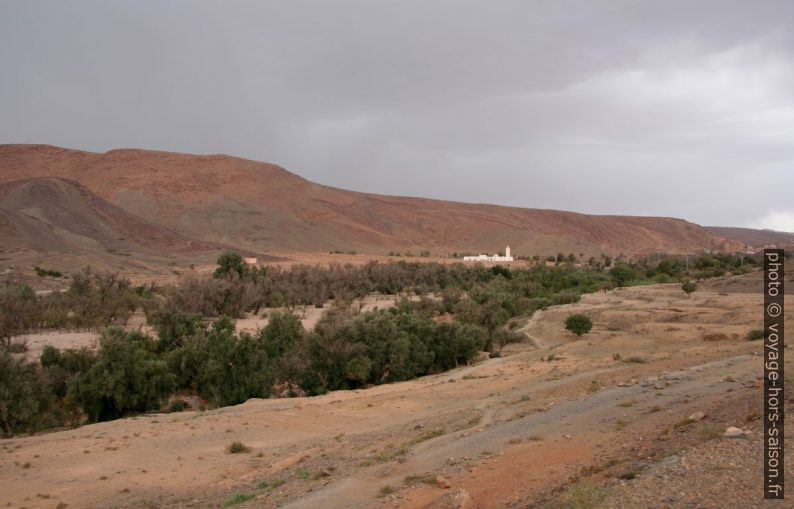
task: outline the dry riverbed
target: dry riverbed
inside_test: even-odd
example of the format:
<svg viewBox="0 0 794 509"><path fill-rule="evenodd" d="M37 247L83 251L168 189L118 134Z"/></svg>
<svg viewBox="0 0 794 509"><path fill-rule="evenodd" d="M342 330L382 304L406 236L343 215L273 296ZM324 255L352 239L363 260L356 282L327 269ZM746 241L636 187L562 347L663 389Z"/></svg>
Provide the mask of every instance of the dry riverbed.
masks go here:
<svg viewBox="0 0 794 509"><path fill-rule="evenodd" d="M239 503L239 507L408 507L562 507L571 502L592 502L591 507L761 507L760 407L761 341L746 341L747 332L761 327L761 299L756 274L722 286L706 286L688 298L676 284L634 288L585 296L580 303L547 309L526 325L527 342L508 347L503 357L412 381L309 398L251 400L241 405L214 410L141 416L38 435L0 440L0 507L217 507ZM579 340L562 329L562 320L573 311L592 316L595 330ZM248 446L249 451L230 455L225 448L237 440ZM728 425L747 431L740 439L722 437Z"/></svg>

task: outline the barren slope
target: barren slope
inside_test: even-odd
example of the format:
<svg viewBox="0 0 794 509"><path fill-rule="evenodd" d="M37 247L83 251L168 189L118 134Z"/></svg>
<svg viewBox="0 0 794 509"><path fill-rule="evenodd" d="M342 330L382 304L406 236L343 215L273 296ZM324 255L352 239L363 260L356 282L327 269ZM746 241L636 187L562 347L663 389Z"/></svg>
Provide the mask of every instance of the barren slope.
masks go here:
<svg viewBox="0 0 794 509"><path fill-rule="evenodd" d="M141 220L120 208L98 197L76 182L55 178L41 178L0 183L0 212L4 217L4 223L15 226L17 237L24 237L25 243L36 249L66 253L78 252L92 246L107 249L125 250L129 249L174 252L218 251L219 246L190 239L167 229Z"/></svg>
<svg viewBox="0 0 794 509"><path fill-rule="evenodd" d="M619 216L596 216L566 212L384 196L347 191L312 183L274 165L221 155L203 156L136 150L115 150L102 154L77 151L42 145L0 145L0 179L13 180L50 176L76 180L97 195L139 217L192 237L262 251L360 250L374 253L392 250L427 249L437 252L496 250L509 243L515 253L529 255L563 252L590 253L689 252L717 246L711 234L697 225L679 219Z"/></svg>
<svg viewBox="0 0 794 509"><path fill-rule="evenodd" d="M756 247L760 248L769 245L777 245L780 247L794 247L794 233L781 232L770 230L763 230L744 228L720 227L706 226L705 229L715 235L727 239L738 242L745 246Z"/></svg>
<svg viewBox="0 0 794 509"><path fill-rule="evenodd" d="M143 220L101 198L75 181L52 177L0 182L0 253L27 265L41 263L42 256L53 260L51 264L61 269L74 270L90 262L115 268L120 260L126 260L127 265L149 261L162 266L176 259L196 259L213 256L227 247L215 243L194 240L164 227Z"/></svg>

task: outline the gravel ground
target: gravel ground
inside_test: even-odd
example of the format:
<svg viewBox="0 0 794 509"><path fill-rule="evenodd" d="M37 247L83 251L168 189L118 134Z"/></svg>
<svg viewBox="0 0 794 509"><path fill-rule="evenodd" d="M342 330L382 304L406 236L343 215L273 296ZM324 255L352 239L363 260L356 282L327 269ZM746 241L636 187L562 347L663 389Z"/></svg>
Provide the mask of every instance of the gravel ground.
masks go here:
<svg viewBox="0 0 794 509"><path fill-rule="evenodd" d="M616 508L727 508L744 509L766 507L794 507L790 502L778 501L764 501L762 497L763 475L763 431L761 421L757 420L744 430L748 432L744 438L728 438L723 436L703 442L676 455L671 455L654 465L649 466L632 481L620 481L603 503L603 507ZM786 459L786 484L793 487L792 475L794 463L789 455Z"/></svg>

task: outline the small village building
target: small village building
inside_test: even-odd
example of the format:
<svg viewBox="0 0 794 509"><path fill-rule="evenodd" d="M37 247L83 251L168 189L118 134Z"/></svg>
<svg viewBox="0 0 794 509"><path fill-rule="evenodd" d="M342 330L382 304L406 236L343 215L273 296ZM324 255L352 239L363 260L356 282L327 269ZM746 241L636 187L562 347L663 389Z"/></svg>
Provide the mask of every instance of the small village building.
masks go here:
<svg viewBox="0 0 794 509"><path fill-rule="evenodd" d="M511 251L509 245L505 248L505 254L506 255L502 256L498 254L490 255L481 254L476 256L464 256L464 261L492 262L512 262L513 258L511 255Z"/></svg>

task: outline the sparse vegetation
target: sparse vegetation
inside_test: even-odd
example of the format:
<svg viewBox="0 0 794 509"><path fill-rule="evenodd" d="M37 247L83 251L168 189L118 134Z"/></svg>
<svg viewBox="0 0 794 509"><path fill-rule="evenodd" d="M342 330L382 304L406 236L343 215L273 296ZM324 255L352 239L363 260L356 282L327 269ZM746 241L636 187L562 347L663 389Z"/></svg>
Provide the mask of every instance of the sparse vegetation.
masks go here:
<svg viewBox="0 0 794 509"><path fill-rule="evenodd" d="M439 427L429 431L423 433L413 440L413 443L417 444L443 435L445 432L444 428Z"/></svg>
<svg viewBox="0 0 794 509"><path fill-rule="evenodd" d="M436 477L430 474L414 474L404 477L404 484L408 486L421 483L424 484L434 485L437 484Z"/></svg>
<svg viewBox="0 0 794 509"><path fill-rule="evenodd" d="M764 339L765 333L763 329L752 329L748 334L747 338L751 341L761 340Z"/></svg>
<svg viewBox="0 0 794 509"><path fill-rule="evenodd" d="M647 360L641 357L637 356L631 356L627 358L622 362L628 363L643 364L647 362Z"/></svg>
<svg viewBox="0 0 794 509"><path fill-rule="evenodd" d="M169 407L169 411L172 412L181 412L188 408L188 404L183 400L175 400L170 403Z"/></svg>
<svg viewBox="0 0 794 509"><path fill-rule="evenodd" d="M581 480L572 485L568 490L566 497L567 505L568 509L597 509L601 507L603 501L606 497L606 491L594 483L586 480Z"/></svg>
<svg viewBox="0 0 794 509"><path fill-rule="evenodd" d="M283 479L279 478L275 478L270 480L262 480L257 483L256 488L263 490L270 490L275 489L286 483Z"/></svg>
<svg viewBox="0 0 794 509"><path fill-rule="evenodd" d="M235 494L231 497L225 500L223 504L224 507L229 507L241 504L250 500L254 499L257 495L250 493L240 493Z"/></svg>
<svg viewBox="0 0 794 509"><path fill-rule="evenodd" d="M229 444L226 448L226 452L230 454L246 453L250 452L250 448L245 445L242 442L236 441Z"/></svg>
<svg viewBox="0 0 794 509"><path fill-rule="evenodd" d="M587 391L589 394L593 394L599 391L603 388L603 385L597 380L592 380L588 385L587 387Z"/></svg>
<svg viewBox="0 0 794 509"><path fill-rule="evenodd" d="M379 489L378 493L378 497L381 498L389 495L395 492L395 489L391 486L384 486Z"/></svg>
<svg viewBox="0 0 794 509"><path fill-rule="evenodd" d="M704 441L716 439L721 436L721 431L718 425L714 423L709 422L705 422L698 427L697 432L699 437Z"/></svg>
<svg viewBox="0 0 794 509"><path fill-rule="evenodd" d="M622 472L617 475L618 479L627 480L632 480L636 478L641 472L641 467L633 467L628 470Z"/></svg>
<svg viewBox="0 0 794 509"><path fill-rule="evenodd" d="M34 269L37 276L42 278L49 277L55 279L63 277L63 273L59 271L50 269L44 269L38 266L34 266Z"/></svg>

